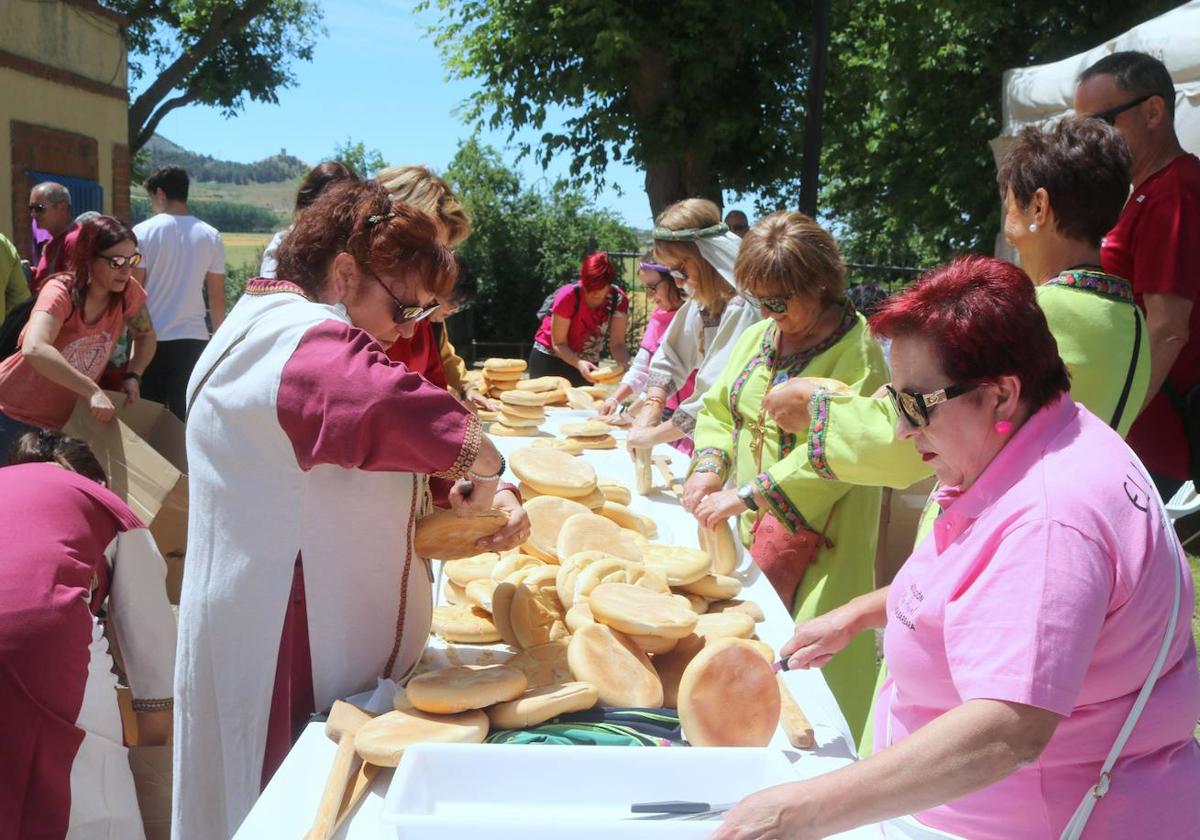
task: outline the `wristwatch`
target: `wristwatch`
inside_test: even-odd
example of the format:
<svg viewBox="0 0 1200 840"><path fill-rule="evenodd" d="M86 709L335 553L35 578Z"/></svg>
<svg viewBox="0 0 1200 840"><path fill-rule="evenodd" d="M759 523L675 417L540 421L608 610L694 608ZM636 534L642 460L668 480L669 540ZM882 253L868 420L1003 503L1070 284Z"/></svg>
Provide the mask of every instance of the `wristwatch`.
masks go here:
<svg viewBox="0 0 1200 840"><path fill-rule="evenodd" d="M126 381L132 379L138 381L140 385L142 379L141 375L136 372L130 371L125 373L122 381Z"/></svg>
<svg viewBox="0 0 1200 840"><path fill-rule="evenodd" d="M757 512L759 508L754 496L754 487L750 482L737 489L737 495L750 511Z"/></svg>

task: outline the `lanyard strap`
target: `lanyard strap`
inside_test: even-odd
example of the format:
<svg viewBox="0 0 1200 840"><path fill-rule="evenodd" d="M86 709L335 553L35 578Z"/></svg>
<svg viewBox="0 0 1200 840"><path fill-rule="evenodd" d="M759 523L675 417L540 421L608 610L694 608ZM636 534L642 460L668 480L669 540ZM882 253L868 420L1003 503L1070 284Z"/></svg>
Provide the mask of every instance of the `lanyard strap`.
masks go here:
<svg viewBox="0 0 1200 840"><path fill-rule="evenodd" d="M1177 569L1172 605L1165 633L1156 658L1147 678L1102 766L1099 780L1083 797L1077 809L1061 834L1060 840L1079 840L1093 810L1098 802L1108 792L1111 781L1111 771L1131 734L1163 669L1175 632L1181 599L1181 581L1182 569ZM1175 563L1179 566L1179 557Z"/></svg>

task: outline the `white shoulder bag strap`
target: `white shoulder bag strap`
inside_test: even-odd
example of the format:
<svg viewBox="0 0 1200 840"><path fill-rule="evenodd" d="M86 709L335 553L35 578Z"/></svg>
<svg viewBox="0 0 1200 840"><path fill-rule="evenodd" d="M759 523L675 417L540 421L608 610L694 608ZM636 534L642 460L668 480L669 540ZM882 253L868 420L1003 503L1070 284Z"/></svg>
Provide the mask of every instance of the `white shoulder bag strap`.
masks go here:
<svg viewBox="0 0 1200 840"><path fill-rule="evenodd" d="M1150 670L1149 674L1116 739L1102 766L1099 780L1083 797L1077 809L1060 836L1060 840L1079 840L1095 806L1108 792L1111 780L1111 770L1128 740L1139 718L1162 671L1176 628L1181 599L1181 576L1180 559L1177 556L1174 595L1165 634L1156 658ZM1168 521L1167 528L1173 528Z"/></svg>

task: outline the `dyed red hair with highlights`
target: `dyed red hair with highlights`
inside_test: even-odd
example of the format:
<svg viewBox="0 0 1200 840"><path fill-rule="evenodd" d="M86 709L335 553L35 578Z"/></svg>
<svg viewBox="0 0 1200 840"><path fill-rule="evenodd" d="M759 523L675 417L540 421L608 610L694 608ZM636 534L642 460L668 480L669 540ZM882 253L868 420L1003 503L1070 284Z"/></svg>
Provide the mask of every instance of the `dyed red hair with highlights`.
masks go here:
<svg viewBox="0 0 1200 840"><path fill-rule="evenodd" d="M449 300L457 274L457 267L451 252L437 241L438 229L431 217L410 205L392 202L386 189L375 182L340 180L332 183L297 215L295 223L279 248L277 277L297 284L313 297L318 299L327 282L330 263L341 252L348 252L362 268L383 276L412 270L421 276L423 285L440 300Z"/></svg>
<svg viewBox="0 0 1200 840"><path fill-rule="evenodd" d="M581 264L579 279L585 291L593 292L610 285L615 275L615 270L605 252L596 252L585 257Z"/></svg>
<svg viewBox="0 0 1200 840"><path fill-rule="evenodd" d="M910 288L882 303L870 322L874 334L885 337L920 336L931 339L937 349L943 370L955 385L984 382L1006 375L1016 375L1021 383L1021 398L1034 413L1070 389L1069 376L1035 295L1033 283L1019 267L991 257L963 257L927 273Z"/></svg>

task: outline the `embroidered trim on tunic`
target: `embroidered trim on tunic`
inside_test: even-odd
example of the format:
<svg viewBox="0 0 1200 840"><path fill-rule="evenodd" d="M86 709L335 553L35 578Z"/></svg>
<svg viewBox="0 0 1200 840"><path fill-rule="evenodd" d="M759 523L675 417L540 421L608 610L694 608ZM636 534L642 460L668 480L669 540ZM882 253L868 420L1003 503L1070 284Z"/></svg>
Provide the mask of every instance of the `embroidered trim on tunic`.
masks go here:
<svg viewBox="0 0 1200 840"><path fill-rule="evenodd" d="M160 699L133 699L131 705L134 712L146 712L165 711L173 708L173 698L162 698Z"/></svg>
<svg viewBox="0 0 1200 840"><path fill-rule="evenodd" d="M727 477L731 464L730 456L724 451L715 447L706 447L695 452L689 474L701 472L708 472L716 474L723 478Z"/></svg>
<svg viewBox="0 0 1200 840"><path fill-rule="evenodd" d="M463 477L477 458L483 438L481 425L476 417L472 416L468 418L468 425L460 451L454 463L447 470L433 473L436 477L448 479L455 479Z"/></svg>
<svg viewBox="0 0 1200 840"><path fill-rule="evenodd" d="M812 419L808 439L808 452L809 462L818 476L828 480L837 480L826 458L826 438L829 420L829 409L831 392L825 388L817 388L810 400L810 415Z"/></svg>
<svg viewBox="0 0 1200 840"><path fill-rule="evenodd" d="M1131 284L1122 278L1106 273L1084 269L1066 271L1048 281L1045 285L1061 286L1091 292L1109 299L1133 304L1134 298Z"/></svg>
<svg viewBox="0 0 1200 840"><path fill-rule="evenodd" d="M682 410L675 410L670 418L670 422L689 436L693 435L696 424L696 419Z"/></svg>
<svg viewBox="0 0 1200 840"><path fill-rule="evenodd" d="M290 293L299 295L308 300L313 300L300 286L290 281L280 279L264 278L254 278L247 282L244 294L259 296L276 293Z"/></svg>
<svg viewBox="0 0 1200 840"><path fill-rule="evenodd" d="M752 480L753 484L767 501L776 517L793 533L800 528L811 528L804 517L788 498L776 480L767 472L763 472Z"/></svg>
<svg viewBox="0 0 1200 840"><path fill-rule="evenodd" d="M408 591L408 581L414 554L413 537L417 515L418 498L425 496L419 477L413 473L409 516L405 544L405 559L401 579L401 588L393 648L387 660L381 677L390 678L401 648L403 631L406 615Z"/></svg>
<svg viewBox="0 0 1200 840"><path fill-rule="evenodd" d="M673 380L670 374L656 373L651 373L647 379L646 383L643 390L645 391L653 387L657 387L662 388L671 394L676 390L673 386Z"/></svg>

